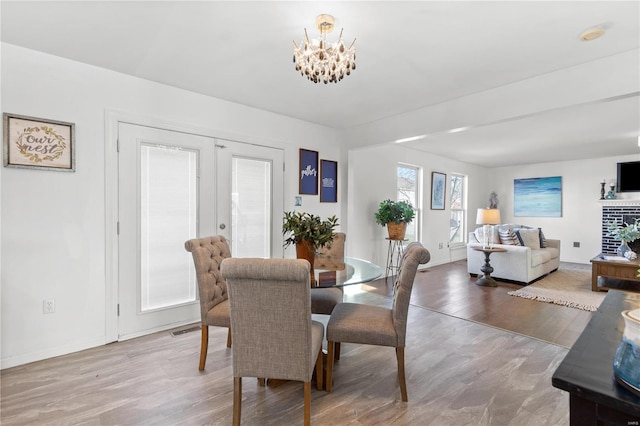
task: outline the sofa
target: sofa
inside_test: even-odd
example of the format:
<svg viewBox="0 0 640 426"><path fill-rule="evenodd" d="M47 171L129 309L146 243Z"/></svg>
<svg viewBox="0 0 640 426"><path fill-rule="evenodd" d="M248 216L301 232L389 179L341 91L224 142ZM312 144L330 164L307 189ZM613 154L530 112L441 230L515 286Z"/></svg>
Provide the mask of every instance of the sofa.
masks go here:
<svg viewBox="0 0 640 426"><path fill-rule="evenodd" d="M546 239L541 229L513 224L495 225L494 234L487 237L493 240L494 247L504 248L507 252L495 252L490 255L490 263L494 270L491 274L492 277L527 284L541 277L558 269L560 260L560 240ZM473 276L483 273L479 270L484 263L485 257L484 253L473 248L483 246L483 228L479 228L469 234L469 238L467 246L467 257L468 273Z"/></svg>

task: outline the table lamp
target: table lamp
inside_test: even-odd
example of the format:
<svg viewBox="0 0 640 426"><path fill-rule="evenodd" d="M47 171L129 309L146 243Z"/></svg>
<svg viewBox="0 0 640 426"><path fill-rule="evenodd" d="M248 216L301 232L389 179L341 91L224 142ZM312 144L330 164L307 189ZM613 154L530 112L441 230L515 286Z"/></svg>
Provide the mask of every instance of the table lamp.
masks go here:
<svg viewBox="0 0 640 426"><path fill-rule="evenodd" d="M493 225L499 224L501 222L500 213L498 209L483 208L479 208L477 211L476 223L479 225L483 225L483 248L493 248L493 241L494 229Z"/></svg>

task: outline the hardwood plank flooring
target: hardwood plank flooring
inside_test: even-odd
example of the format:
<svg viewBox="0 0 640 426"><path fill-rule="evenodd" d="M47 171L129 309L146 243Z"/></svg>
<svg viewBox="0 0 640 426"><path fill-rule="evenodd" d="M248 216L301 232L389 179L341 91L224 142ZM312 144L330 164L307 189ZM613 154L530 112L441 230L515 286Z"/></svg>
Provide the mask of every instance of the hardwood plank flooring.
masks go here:
<svg viewBox="0 0 640 426"><path fill-rule="evenodd" d="M409 403L400 401L394 349L343 343L341 358L335 365L333 392L312 390L312 424L320 425L569 425L569 403L567 394L551 386L551 376L568 351L565 347L573 342L586 323L583 311L509 296L505 293L518 285L502 283L496 289L475 286L467 274L464 262L434 267L417 275L409 315L406 365ZM191 332L175 336L167 331L5 370L0 373L0 424L7 425L231 425L233 388L231 350L226 348L226 329L211 327L208 363L204 372L198 372L200 332ZM301 383L288 382L276 387L259 387L255 379L243 379L243 425L268 425L301 424L303 416L303 391ZM347 289L345 300L390 306L389 287L381 281Z"/></svg>

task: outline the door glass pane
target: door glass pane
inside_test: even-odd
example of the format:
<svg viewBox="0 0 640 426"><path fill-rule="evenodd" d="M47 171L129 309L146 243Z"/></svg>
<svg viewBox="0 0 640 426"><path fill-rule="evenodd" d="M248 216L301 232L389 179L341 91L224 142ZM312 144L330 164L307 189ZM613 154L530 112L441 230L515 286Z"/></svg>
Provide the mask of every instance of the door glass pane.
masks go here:
<svg viewBox="0 0 640 426"><path fill-rule="evenodd" d="M141 217L140 229L141 281L140 308L141 312L196 301L196 278L190 254L183 249L185 241L196 237L197 211L197 153L193 151L143 144L141 148L140 181L140 199Z"/></svg>
<svg viewBox="0 0 640 426"><path fill-rule="evenodd" d="M272 255L270 246L271 236L271 161L251 159L239 157L232 157L232 257L247 257L268 258Z"/></svg>

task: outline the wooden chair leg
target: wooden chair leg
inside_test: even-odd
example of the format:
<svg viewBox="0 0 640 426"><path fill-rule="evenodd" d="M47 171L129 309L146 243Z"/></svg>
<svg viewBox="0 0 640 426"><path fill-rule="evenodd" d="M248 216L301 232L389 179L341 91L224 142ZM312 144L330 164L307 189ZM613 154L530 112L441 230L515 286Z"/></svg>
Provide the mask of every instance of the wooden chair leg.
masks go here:
<svg viewBox="0 0 640 426"><path fill-rule="evenodd" d="M311 381L307 382L304 382L304 426L310 426L311 408L310 410L311 400Z"/></svg>
<svg viewBox="0 0 640 426"><path fill-rule="evenodd" d="M336 342L335 345L334 359L337 360L341 359L340 358L340 349L341 345L340 342Z"/></svg>
<svg viewBox="0 0 640 426"><path fill-rule="evenodd" d="M405 378L404 357L404 347L396 347L396 353L398 368L398 378L400 386L402 401L408 402L406 382Z"/></svg>
<svg viewBox="0 0 640 426"><path fill-rule="evenodd" d="M328 350L327 357L326 375L325 382L325 392L331 392L332 384L332 375L334 360L334 354L336 343L328 340L327 345L327 352Z"/></svg>
<svg viewBox="0 0 640 426"><path fill-rule="evenodd" d="M228 328L227 344L227 348L231 348L232 343L231 330L232 329Z"/></svg>
<svg viewBox="0 0 640 426"><path fill-rule="evenodd" d="M234 388L233 411L233 426L240 426L241 422L241 412L242 390L242 377L234 377Z"/></svg>
<svg viewBox="0 0 640 426"><path fill-rule="evenodd" d="M324 389L323 382L324 374L324 370L323 355L322 348L320 348L320 350L317 356L317 358L315 368L316 382L317 386L317 390L322 390Z"/></svg>
<svg viewBox="0 0 640 426"><path fill-rule="evenodd" d="M199 370L202 371L204 370L207 356L208 346L209 326L203 324L201 327L201 350L199 366Z"/></svg>

